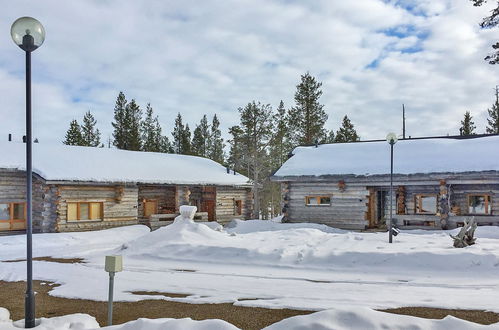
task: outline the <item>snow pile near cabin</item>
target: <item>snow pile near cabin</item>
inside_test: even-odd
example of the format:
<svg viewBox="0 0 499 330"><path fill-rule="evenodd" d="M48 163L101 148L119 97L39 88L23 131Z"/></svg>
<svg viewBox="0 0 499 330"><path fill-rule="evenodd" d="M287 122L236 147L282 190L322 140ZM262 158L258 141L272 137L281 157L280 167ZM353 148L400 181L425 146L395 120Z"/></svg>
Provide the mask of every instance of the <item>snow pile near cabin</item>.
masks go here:
<svg viewBox="0 0 499 330"><path fill-rule="evenodd" d="M445 138L416 140L416 139L399 140L394 147L394 174L434 173L499 170L499 136L486 137L469 139L450 139ZM385 141L370 142L339 143L319 145L318 147L298 147L294 149L293 154L274 175L275 177L298 176L345 175L373 175L390 173L390 145Z"/></svg>
<svg viewBox="0 0 499 330"><path fill-rule="evenodd" d="M107 182L128 182L178 184L193 184L245 185L250 179L240 174L227 173L225 167L207 158L184 155L148 152L140 152L123 150L111 148L101 148L35 143L33 147L33 170L46 180L55 181L84 181ZM13 142L0 142L0 149L2 153L0 160L0 168L9 168L25 170L25 144Z"/></svg>
<svg viewBox="0 0 499 330"><path fill-rule="evenodd" d="M170 259L189 261L220 262L233 264L272 265L296 265L320 268L338 267L362 269L387 267L410 271L461 271L478 266L482 269L496 270L499 265L499 256L492 250L499 237L499 232L496 228L480 227L476 233L480 243L463 250L453 248L449 233L454 233L458 230L429 232L417 231L413 232L407 231L396 237L395 244L388 246L386 233L362 233L343 231L316 224L280 224L268 221L253 220L251 221L235 221L227 231L217 231L203 224L190 221L176 221L171 225L161 228L125 245L123 251L127 257L139 258ZM495 239L488 239L481 236L482 231L487 236Z"/></svg>

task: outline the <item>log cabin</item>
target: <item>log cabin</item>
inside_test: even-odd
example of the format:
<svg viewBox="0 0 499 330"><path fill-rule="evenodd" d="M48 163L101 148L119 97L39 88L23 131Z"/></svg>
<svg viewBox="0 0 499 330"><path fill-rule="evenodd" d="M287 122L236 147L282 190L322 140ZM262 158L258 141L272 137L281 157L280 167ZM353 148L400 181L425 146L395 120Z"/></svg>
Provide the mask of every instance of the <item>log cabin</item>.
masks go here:
<svg viewBox="0 0 499 330"><path fill-rule="evenodd" d="M248 178L232 171L213 161L205 158L185 155L130 151L115 149L42 144L37 142L33 147L33 232L60 232L94 230L143 223L154 229L170 223L178 214L180 205L196 205L199 211L196 215L196 220L226 222L235 218L248 219L252 212L252 193ZM0 232L23 231L26 227L26 203L25 143L0 142Z"/></svg>
<svg viewBox="0 0 499 330"><path fill-rule="evenodd" d="M292 222L310 222L326 224L338 228L360 230L385 227L389 221L390 203L393 210L393 224L401 228L447 229L462 225L465 219L474 216L479 225L499 225L499 135L471 138L447 137L408 139L399 140L394 146L393 196L390 200L390 145L385 141L377 141L327 144L308 147L296 147L290 157L272 177L272 181L282 183L283 221Z"/></svg>

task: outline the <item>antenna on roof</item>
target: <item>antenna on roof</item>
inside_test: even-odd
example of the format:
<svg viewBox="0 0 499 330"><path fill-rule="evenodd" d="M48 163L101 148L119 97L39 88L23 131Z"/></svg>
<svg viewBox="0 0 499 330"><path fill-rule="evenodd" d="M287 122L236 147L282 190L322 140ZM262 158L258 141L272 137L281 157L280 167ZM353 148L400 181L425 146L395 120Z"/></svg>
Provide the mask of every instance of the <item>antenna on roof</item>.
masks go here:
<svg viewBox="0 0 499 330"><path fill-rule="evenodd" d="M403 139L407 138L406 137L405 132L406 134L405 118L405 106L403 103L402 107L403 105Z"/></svg>

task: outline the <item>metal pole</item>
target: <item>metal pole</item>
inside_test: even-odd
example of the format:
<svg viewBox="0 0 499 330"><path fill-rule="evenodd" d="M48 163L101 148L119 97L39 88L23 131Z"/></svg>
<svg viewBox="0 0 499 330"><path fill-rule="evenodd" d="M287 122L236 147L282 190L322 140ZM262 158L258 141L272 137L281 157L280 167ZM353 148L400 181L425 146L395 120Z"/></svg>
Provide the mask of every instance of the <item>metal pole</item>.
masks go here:
<svg viewBox="0 0 499 330"><path fill-rule="evenodd" d="M393 212L393 148L394 144L392 140L390 143L391 149L391 164L390 183L390 214L389 233L389 243L392 243L392 232Z"/></svg>
<svg viewBox="0 0 499 330"><path fill-rule="evenodd" d="M25 296L25 328L31 328L35 327L35 301L32 283L32 133L31 88L31 52L26 50L26 183L27 221L27 286Z"/></svg>
<svg viewBox="0 0 499 330"><path fill-rule="evenodd" d="M114 283L114 279L115 273L113 272L109 272L109 286L108 305L108 326L112 326L113 310L113 297Z"/></svg>

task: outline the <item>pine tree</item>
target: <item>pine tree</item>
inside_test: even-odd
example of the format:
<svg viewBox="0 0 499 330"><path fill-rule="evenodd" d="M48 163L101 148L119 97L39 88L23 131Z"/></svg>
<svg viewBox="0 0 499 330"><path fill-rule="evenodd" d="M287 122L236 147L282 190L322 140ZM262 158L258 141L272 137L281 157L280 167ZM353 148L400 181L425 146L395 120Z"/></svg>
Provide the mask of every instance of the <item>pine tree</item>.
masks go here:
<svg viewBox="0 0 499 330"><path fill-rule="evenodd" d="M472 117L469 111L465 111L464 118L461 122L461 126L459 130L461 136L476 135L475 131L476 127L473 121L472 122Z"/></svg>
<svg viewBox="0 0 499 330"><path fill-rule="evenodd" d="M225 145L222 137L221 136L220 123L218 119L216 113L212 119L211 130L209 136L209 143L208 158L209 158L221 164L224 163L224 149Z"/></svg>
<svg viewBox="0 0 499 330"><path fill-rule="evenodd" d="M174 153L179 154L183 153L182 152L182 142L184 134L185 129L182 121L182 117L180 113L179 112L175 120L175 125L172 133L173 139L173 143L172 141Z"/></svg>
<svg viewBox="0 0 499 330"><path fill-rule="evenodd" d="M113 145L120 149L126 149L128 130L126 120L126 109L127 101L123 92L120 92L118 96L115 104L114 113L114 122L111 123L114 129L113 134Z"/></svg>
<svg viewBox="0 0 499 330"><path fill-rule="evenodd" d="M323 143L334 143L335 141L335 137L334 130L330 130L324 138L324 140L320 142Z"/></svg>
<svg viewBox="0 0 499 330"><path fill-rule="evenodd" d="M496 85L495 91L495 95L496 99L494 105L493 103L492 108L488 109L488 116L487 121L488 125L486 129L486 132L490 134L499 134L499 87L497 86Z"/></svg>
<svg viewBox="0 0 499 330"><path fill-rule="evenodd" d="M67 132L66 131L65 140L62 142L66 145L74 145L78 146L83 144L83 139L80 126L76 120L72 120L70 123L70 126Z"/></svg>
<svg viewBox="0 0 499 330"><path fill-rule="evenodd" d="M319 103L319 99L322 94L321 85L323 84L319 82L307 72L306 74L301 76L301 82L297 85L297 89L294 96L295 102L295 106L289 111L291 128L290 129L295 135L293 143L304 145L311 145L324 136L324 125L328 118L328 116L323 109L323 105Z"/></svg>
<svg viewBox="0 0 499 330"><path fill-rule="evenodd" d="M335 142L340 142L338 143L347 142L355 142L360 140L360 138L354 128L354 126L346 115L345 115L344 119L343 117L342 125L336 133L335 140Z"/></svg>
<svg viewBox="0 0 499 330"><path fill-rule="evenodd" d="M125 149L130 150L138 151L142 149L141 130L142 112L140 108L136 103L133 98L126 106L125 110L125 121L127 126L126 147Z"/></svg>
<svg viewBox="0 0 499 330"><path fill-rule="evenodd" d="M82 145L87 146L96 147L100 146L100 131L96 127L97 122L93 116L90 111L85 113L83 120L83 124L81 127L82 141Z"/></svg>
<svg viewBox="0 0 499 330"><path fill-rule="evenodd" d="M142 149L143 151L154 152L161 152L162 137L161 135L162 131L161 127L159 123L158 116L154 117L154 113L153 109L148 102L146 109L146 114L144 119L141 125Z"/></svg>
<svg viewBox="0 0 499 330"><path fill-rule="evenodd" d="M197 124L193 134L192 145L192 154L203 157L208 157L210 144L210 129L209 125L207 121L207 116L204 114L198 126Z"/></svg>

